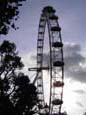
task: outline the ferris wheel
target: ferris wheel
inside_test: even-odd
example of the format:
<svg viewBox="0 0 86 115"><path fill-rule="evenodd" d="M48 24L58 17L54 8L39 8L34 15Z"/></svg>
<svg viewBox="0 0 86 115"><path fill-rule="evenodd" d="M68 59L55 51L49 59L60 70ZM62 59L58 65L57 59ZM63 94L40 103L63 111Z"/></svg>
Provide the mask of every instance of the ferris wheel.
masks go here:
<svg viewBox="0 0 86 115"><path fill-rule="evenodd" d="M47 6L43 8L40 18L38 31L37 48L37 67L31 68L28 69L31 71L36 70L36 76L33 82L34 84L35 82L37 86L38 96L39 101L37 106L38 108L38 114L41 115L65 115L61 113L61 110L63 102L63 95L64 77L64 67L63 50L63 45L61 35L61 29L58 22L58 16L55 15L55 11L52 6ZM49 77L50 81L49 93L50 93L48 99L49 97L49 104L46 104L44 94L44 88L43 75L44 70L49 71ZM48 65L46 66L45 67L43 63L44 59L44 46L45 42L44 41L45 39L46 27L48 31L48 39L49 51L48 56L49 60L48 61Z"/></svg>

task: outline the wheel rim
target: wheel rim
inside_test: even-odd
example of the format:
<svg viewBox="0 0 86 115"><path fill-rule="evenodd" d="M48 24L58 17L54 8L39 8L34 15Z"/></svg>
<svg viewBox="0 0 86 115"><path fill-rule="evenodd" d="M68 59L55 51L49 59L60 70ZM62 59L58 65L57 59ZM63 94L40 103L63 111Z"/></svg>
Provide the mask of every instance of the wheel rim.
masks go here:
<svg viewBox="0 0 86 115"><path fill-rule="evenodd" d="M46 114L46 110L44 96L43 79L43 70L45 69L49 69L50 71L50 90L49 105L48 109L49 115L54 115L55 113L57 114L61 113L61 108L63 101L62 102L63 94L63 88L64 84L63 79L64 81L64 68L63 51L63 45L61 35L61 29L58 22L58 18L55 14L55 10L52 7L48 6L49 7L45 7L42 12L39 23L38 35L37 46L37 77L37 87L38 93L39 105L38 103L39 113L40 115L44 115ZM49 40L49 44L50 62L49 67L43 67L43 54L44 42L45 28L47 24L48 30Z"/></svg>

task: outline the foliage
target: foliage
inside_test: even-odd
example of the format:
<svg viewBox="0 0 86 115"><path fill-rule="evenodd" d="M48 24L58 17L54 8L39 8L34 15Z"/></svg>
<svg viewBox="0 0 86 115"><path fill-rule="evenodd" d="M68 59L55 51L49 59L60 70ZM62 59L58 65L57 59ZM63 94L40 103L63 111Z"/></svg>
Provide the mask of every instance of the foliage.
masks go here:
<svg viewBox="0 0 86 115"><path fill-rule="evenodd" d="M7 34L10 27L14 28L15 30L19 28L17 27L15 27L15 23L14 23L18 18L19 10L19 6L22 6L22 2L26 0L0 0L0 34L6 35Z"/></svg>
<svg viewBox="0 0 86 115"><path fill-rule="evenodd" d="M16 47L14 43L11 43L7 41L4 41L0 46L0 115L7 115L5 114L14 115L33 115L35 106L36 106L37 102L37 97L36 86L35 88L34 84L30 83L30 81L27 75L24 75L24 73L17 72L19 71L17 70L22 69L23 65L24 66L22 62L21 63L21 58L19 57L17 52L16 51Z"/></svg>

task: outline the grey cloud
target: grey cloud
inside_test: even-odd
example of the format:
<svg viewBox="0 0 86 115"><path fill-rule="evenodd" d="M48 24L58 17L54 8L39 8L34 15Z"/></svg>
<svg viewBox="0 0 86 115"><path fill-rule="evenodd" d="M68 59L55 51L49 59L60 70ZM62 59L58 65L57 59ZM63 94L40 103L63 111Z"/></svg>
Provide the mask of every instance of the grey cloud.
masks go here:
<svg viewBox="0 0 86 115"><path fill-rule="evenodd" d="M86 65L86 57L83 56L81 52L82 52L81 46L78 44L68 44L66 45L65 43L64 48L64 61L65 65L64 68L65 72L64 70L65 76L65 77L72 78L70 79L85 83L86 81L86 67L82 67L80 64L80 63L84 65L85 63ZM48 66L49 58L49 54L48 53L44 53L43 55L44 59L44 65L47 66ZM32 56L31 58L36 60L36 56Z"/></svg>
<svg viewBox="0 0 86 115"><path fill-rule="evenodd" d="M64 57L65 65L65 69L70 69L76 67L78 68L81 61L81 63L84 63L85 59L82 55L77 53L77 52L72 53L70 52L72 54Z"/></svg>
<svg viewBox="0 0 86 115"><path fill-rule="evenodd" d="M84 90L80 89L78 90L74 90L75 93L81 94L85 94L86 92Z"/></svg>
<svg viewBox="0 0 86 115"><path fill-rule="evenodd" d="M82 64L86 64L86 58L81 54L82 50L81 51L81 46L76 44L77 45L73 45L70 44L66 46L65 44L64 51L64 55L65 67L64 65L65 69L65 76L71 78L71 79L79 81L85 83L86 81L86 68L84 68L79 64L81 63Z"/></svg>
<svg viewBox="0 0 86 115"><path fill-rule="evenodd" d="M49 66L48 63L49 65L49 53L44 53L43 56L43 65L46 66L44 67ZM37 61L36 58L37 60L37 56L35 55L31 56L31 59L36 61Z"/></svg>
<svg viewBox="0 0 86 115"><path fill-rule="evenodd" d="M68 76L75 80L85 83L86 81L86 68L84 69L80 68L82 69L78 69L77 71L71 69L70 71L67 71L67 76Z"/></svg>
<svg viewBox="0 0 86 115"><path fill-rule="evenodd" d="M64 53L65 51L64 55L68 55L67 56L72 54L76 52L80 52L81 48L82 47L78 44L65 44L64 47Z"/></svg>
<svg viewBox="0 0 86 115"><path fill-rule="evenodd" d="M80 102L76 102L76 104L82 108L85 106Z"/></svg>
<svg viewBox="0 0 86 115"><path fill-rule="evenodd" d="M66 45L64 47L64 54L65 68L67 69L72 67L70 66L75 67L79 66L80 61L81 63L85 61L85 56L84 58L81 54L82 49L81 51L81 46L76 44L73 45L70 44Z"/></svg>

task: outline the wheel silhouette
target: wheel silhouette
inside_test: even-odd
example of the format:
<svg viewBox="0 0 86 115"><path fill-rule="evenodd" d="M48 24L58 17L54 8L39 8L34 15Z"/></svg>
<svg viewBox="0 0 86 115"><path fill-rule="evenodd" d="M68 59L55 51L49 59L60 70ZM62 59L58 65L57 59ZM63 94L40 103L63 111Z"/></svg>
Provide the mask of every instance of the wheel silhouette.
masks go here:
<svg viewBox="0 0 86 115"><path fill-rule="evenodd" d="M61 107L63 103L63 99L62 101L63 96L64 76L64 68L63 51L63 45L61 35L61 29L58 22L58 18L55 14L55 10L50 6L47 6L46 8L45 6L40 17L38 32L37 47L37 68L32 68L35 69L36 69L37 73L36 78L35 76L34 84L36 81L37 85L38 97L39 101L38 106L38 114L41 115L60 115L61 111ZM49 90L50 93L48 99L49 97L49 104L46 104L44 94L44 88L43 75L44 70L48 70L49 72L50 85ZM48 62L48 66L46 66L43 64L44 60L44 43L46 31L45 27L47 27L48 33L48 38L49 44L48 42L49 47Z"/></svg>

